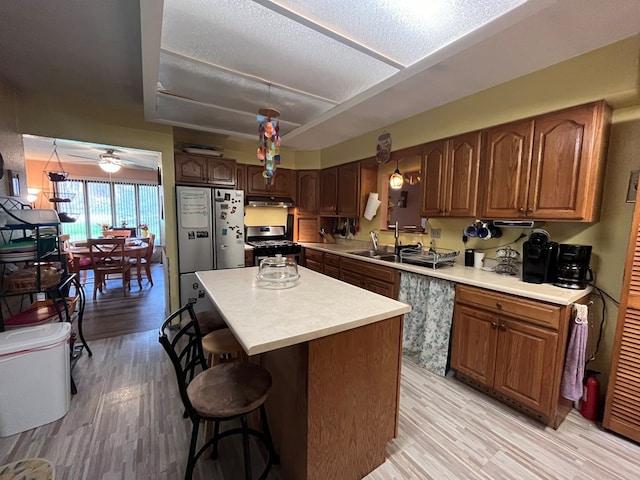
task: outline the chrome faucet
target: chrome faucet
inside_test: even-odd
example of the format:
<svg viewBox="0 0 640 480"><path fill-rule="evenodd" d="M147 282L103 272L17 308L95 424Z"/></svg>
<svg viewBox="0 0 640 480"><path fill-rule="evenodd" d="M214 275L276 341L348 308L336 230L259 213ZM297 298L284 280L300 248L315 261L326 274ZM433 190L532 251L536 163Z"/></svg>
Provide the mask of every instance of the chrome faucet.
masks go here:
<svg viewBox="0 0 640 480"><path fill-rule="evenodd" d="M378 246L379 246L377 233L373 231L371 231L370 234L372 240L373 246L373 250L377 252L378 250Z"/></svg>

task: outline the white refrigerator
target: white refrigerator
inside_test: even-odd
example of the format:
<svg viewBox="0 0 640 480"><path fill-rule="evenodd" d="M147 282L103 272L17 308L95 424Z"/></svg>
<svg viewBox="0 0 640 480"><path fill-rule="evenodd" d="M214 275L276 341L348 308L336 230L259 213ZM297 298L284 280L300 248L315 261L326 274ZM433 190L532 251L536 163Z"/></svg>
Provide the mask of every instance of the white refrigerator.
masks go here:
<svg viewBox="0 0 640 480"><path fill-rule="evenodd" d="M193 301L196 312L213 309L213 305L202 288L194 272L206 270L244 267L245 240L244 235L244 192L240 190L219 189L200 187L176 186L176 194L178 233L178 255L180 278L180 301L182 305Z"/></svg>

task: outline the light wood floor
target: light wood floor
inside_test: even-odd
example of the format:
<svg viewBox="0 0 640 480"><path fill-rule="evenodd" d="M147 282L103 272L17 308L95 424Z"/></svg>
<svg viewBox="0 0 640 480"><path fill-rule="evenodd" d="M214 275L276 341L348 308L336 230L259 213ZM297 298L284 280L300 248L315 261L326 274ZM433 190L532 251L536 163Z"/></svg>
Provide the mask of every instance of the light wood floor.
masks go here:
<svg viewBox="0 0 640 480"><path fill-rule="evenodd" d="M388 461L367 477L367 480L438 479L637 479L640 471L640 446L601 429L574 411L557 431L542 426L451 378L436 377L405 359L402 370L400 436L388 445ZM90 342L95 356L81 358L73 372L80 392L72 397L70 413L56 422L0 440L0 465L29 457L45 457L56 465L58 480L136 479L175 480L183 478L190 423L182 417L182 411L170 365L157 339L157 332L153 330ZM199 461L196 478L230 480L241 479L238 446L230 440L221 447L221 458L216 461L207 459ZM281 479L276 468L270 478Z"/></svg>

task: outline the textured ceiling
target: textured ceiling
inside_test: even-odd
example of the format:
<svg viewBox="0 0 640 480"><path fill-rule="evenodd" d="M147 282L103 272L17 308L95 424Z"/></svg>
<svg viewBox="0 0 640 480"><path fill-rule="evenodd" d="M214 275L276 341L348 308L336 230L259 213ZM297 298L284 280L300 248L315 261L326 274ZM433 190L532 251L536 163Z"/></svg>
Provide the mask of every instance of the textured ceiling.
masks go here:
<svg viewBox="0 0 640 480"><path fill-rule="evenodd" d="M284 145L302 150L323 148L366 133L376 131L405 118L622 39L640 32L640 0L531 0L471 32L469 25L504 1L488 1L448 0L439 2L388 0L349 2L342 0L309 1L297 0L163 0L85 0L0 0L0 75L22 95L48 95L140 109L147 120L227 135L233 138L253 139L257 128L254 116L260 107L271 104L280 110ZM454 6L453 18L464 20L454 42L442 32L414 26L420 11L409 9L430 4ZM428 19L444 20L440 9L427 15ZM405 8L398 13L387 9L399 5ZM450 42L434 50L434 42ZM267 18L276 23L260 22Z"/></svg>

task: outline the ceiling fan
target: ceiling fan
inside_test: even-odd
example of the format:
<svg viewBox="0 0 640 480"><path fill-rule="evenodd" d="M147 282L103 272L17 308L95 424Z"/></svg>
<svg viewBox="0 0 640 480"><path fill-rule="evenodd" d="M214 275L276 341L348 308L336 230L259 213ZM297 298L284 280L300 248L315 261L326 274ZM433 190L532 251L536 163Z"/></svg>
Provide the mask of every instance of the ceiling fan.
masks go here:
<svg viewBox="0 0 640 480"><path fill-rule="evenodd" d="M133 164L134 163L127 160L122 160L119 155L116 154L117 150L110 148L106 148L104 153L98 155L99 158L98 165L102 170L108 173L114 173L118 172L123 165L129 163ZM91 157L83 155L69 154L69 156L78 158L82 158L91 160L95 160L95 157Z"/></svg>

